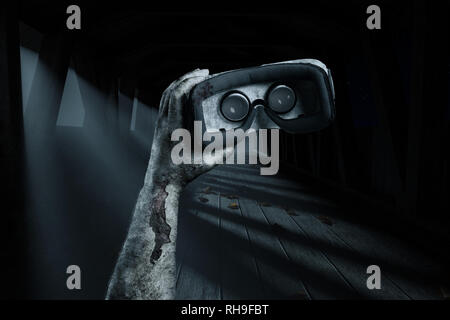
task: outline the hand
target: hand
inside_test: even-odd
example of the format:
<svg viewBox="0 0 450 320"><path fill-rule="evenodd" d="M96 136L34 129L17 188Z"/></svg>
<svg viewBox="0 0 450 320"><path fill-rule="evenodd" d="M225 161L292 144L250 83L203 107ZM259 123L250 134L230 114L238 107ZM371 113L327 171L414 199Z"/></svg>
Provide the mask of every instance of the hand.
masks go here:
<svg viewBox="0 0 450 320"><path fill-rule="evenodd" d="M176 244L179 198L183 187L190 181L213 167L216 159L210 159L209 164L195 165L175 165L170 157L172 148L175 143L170 140L173 130L183 127L183 115L186 110L188 98L191 89L198 83L206 79L209 74L208 70L195 70L174 81L164 92L161 99L159 111L149 163L144 183L137 200L130 228L109 284L106 299L171 299L175 298L176 268L175 250Z"/></svg>
<svg viewBox="0 0 450 320"><path fill-rule="evenodd" d="M214 167L216 163L215 158L207 164L193 165L184 164L176 165L172 162L170 155L173 147L177 142L171 141L171 134L176 129L185 127L186 125L183 115L187 112L193 112L193 110L186 110L190 91L197 84L208 78L210 72L206 69L202 70L197 69L184 75L180 78L172 83L164 92L161 99L152 148L145 184L150 185L154 183L163 184L174 184L182 187L200 175Z"/></svg>

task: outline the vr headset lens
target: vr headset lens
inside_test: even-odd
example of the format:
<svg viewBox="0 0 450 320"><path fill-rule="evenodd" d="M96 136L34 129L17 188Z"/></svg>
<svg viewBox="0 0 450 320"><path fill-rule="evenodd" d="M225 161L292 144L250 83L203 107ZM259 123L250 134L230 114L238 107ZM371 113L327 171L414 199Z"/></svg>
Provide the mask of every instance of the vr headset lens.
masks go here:
<svg viewBox="0 0 450 320"><path fill-rule="evenodd" d="M222 101L221 106L221 111L224 117L228 120L234 122L239 122L246 118L248 114L250 109L250 105L248 100L246 96L241 93L236 92L227 95Z"/></svg>
<svg viewBox="0 0 450 320"><path fill-rule="evenodd" d="M269 107L274 111L278 113L286 113L292 109L295 105L296 101L296 95L294 90L288 86L284 85L278 85L270 90L267 101Z"/></svg>
<svg viewBox="0 0 450 320"><path fill-rule="evenodd" d="M196 120L202 120L207 131L227 130L240 128L245 129L252 127L258 130L260 125L255 125L256 120L266 128L280 128L290 132L307 132L316 131L328 125L334 116L334 96L331 77L325 66L308 63L297 62L297 63L283 63L226 72L212 77L197 85L191 93L191 100L194 108Z"/></svg>

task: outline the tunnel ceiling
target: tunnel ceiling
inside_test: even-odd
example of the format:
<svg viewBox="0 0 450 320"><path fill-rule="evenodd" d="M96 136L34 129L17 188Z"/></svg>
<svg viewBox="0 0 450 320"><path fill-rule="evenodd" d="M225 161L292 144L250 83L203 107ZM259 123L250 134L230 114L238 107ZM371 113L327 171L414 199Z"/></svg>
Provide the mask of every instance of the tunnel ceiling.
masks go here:
<svg viewBox="0 0 450 320"><path fill-rule="evenodd" d="M99 62L121 74L130 74L142 81L152 82L155 86L163 85L178 75L196 67L212 67L214 73L228 69L302 57L313 57L326 60L327 54L345 51L346 44L359 33L359 29L365 16L366 2L354 0L345 3L321 0L315 1L299 1L295 7L292 3L262 4L254 5L232 2L201 5L172 4L158 5L153 4L139 5L127 1L127 6L110 2L90 3L79 3L82 13L82 30L76 33L65 29L67 3L54 4L50 1L34 1L24 1L21 5L21 19L27 24L45 34L52 34L61 31L76 40L76 49L92 56ZM395 14L401 10L401 4L396 4L392 10ZM387 2L386 7L395 5Z"/></svg>

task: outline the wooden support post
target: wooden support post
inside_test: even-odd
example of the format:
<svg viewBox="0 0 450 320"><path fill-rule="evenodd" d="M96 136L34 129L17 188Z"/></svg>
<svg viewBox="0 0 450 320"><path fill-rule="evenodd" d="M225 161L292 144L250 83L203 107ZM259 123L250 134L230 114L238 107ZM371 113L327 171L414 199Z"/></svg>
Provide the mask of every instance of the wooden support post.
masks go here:
<svg viewBox="0 0 450 320"><path fill-rule="evenodd" d="M8 4L4 1L0 6L0 146L0 173L2 204L2 221L0 229L2 248L0 252L0 259L2 263L0 269L1 274L5 275L2 280L2 289L0 295L0 299L6 299L23 298L26 279L24 279L26 261L25 257L26 247L26 231L24 213L23 158L23 131L22 112L20 54L18 15L18 10L15 4Z"/></svg>
<svg viewBox="0 0 450 320"><path fill-rule="evenodd" d="M344 162L344 158L342 145L340 131L337 123L335 121L332 126L333 137L335 146L335 148L337 155L337 162L338 160L337 167L340 181L343 186L346 186L347 182L347 181Z"/></svg>
<svg viewBox="0 0 450 320"><path fill-rule="evenodd" d="M447 13L438 6L431 5L427 8L428 14L425 51L423 59L427 64L432 56L433 62L425 66L423 77L426 81L423 85L423 104L421 116L420 158L420 166L418 190L418 210L427 210L427 218L436 219L448 219L449 208L445 204L450 193L445 187L448 182L448 165L450 137L449 132L449 98L450 64L446 63L450 54L450 24L447 18ZM431 203L433 204L433 212L428 212ZM439 66L434 63L444 62Z"/></svg>
<svg viewBox="0 0 450 320"><path fill-rule="evenodd" d="M316 168L316 177L320 177L321 155L321 133L320 131L316 133L315 132L316 142L316 148L315 152L316 158L315 156Z"/></svg>
<svg viewBox="0 0 450 320"><path fill-rule="evenodd" d="M118 120L118 79L114 77L110 78L110 83L109 90L107 100L107 123L108 131L112 133L117 133L119 129Z"/></svg>
<svg viewBox="0 0 450 320"><path fill-rule="evenodd" d="M108 96L107 87L108 85L96 69L95 64L89 57L82 57L78 55L74 59L74 66L77 73L80 90L81 95L85 109L85 113L84 128L96 132L103 132L107 125L107 116L108 112L107 108Z"/></svg>
<svg viewBox="0 0 450 320"><path fill-rule="evenodd" d="M310 166L310 170L315 177L316 174L316 163L315 158L314 147L313 134L308 134L307 137L308 149Z"/></svg>
<svg viewBox="0 0 450 320"><path fill-rule="evenodd" d="M132 113L134 93L134 89L132 85L124 79L122 77L119 81L118 93L119 127L120 135L127 138L130 132L130 128Z"/></svg>
<svg viewBox="0 0 450 320"><path fill-rule="evenodd" d="M368 68L374 96L376 112L378 122L372 131L372 176L371 187L377 191L382 193L391 194L396 198L397 203L400 201L402 184L395 152L393 138L389 121L387 108L391 105L385 99L386 91L381 80L380 65L376 55L376 47L372 44L371 40L376 38L376 34L372 38L366 34L361 34L362 42Z"/></svg>
<svg viewBox="0 0 450 320"><path fill-rule="evenodd" d="M25 115L26 131L30 131L32 135L40 133L44 134L52 132L55 128L65 83L65 81L70 61L71 39L68 39L68 35L62 32L55 35L46 35L43 40L36 69L31 88Z"/></svg>
<svg viewBox="0 0 450 320"><path fill-rule="evenodd" d="M419 176L420 164L420 145L422 125L423 90L424 84L424 62L425 42L427 17L424 8L425 4L421 1L414 1L414 13L413 32L414 36L412 54L413 54L412 63L412 73L411 94L412 96L409 117L408 132L408 140L406 164L406 170L404 195L402 203L402 208L408 214L415 216L417 213Z"/></svg>
<svg viewBox="0 0 450 320"><path fill-rule="evenodd" d="M292 142L293 148L292 146L293 158L293 163L296 168L300 168L300 162L297 148L299 148L298 137L298 135L293 135L292 138Z"/></svg>
<svg viewBox="0 0 450 320"><path fill-rule="evenodd" d="M143 91L139 91L138 98L138 103L136 113L135 131L139 136L144 138L143 142L145 143L146 151L150 151L156 124L158 113L158 106L152 106L152 101L157 101L160 97L152 98L155 94L152 92L141 92Z"/></svg>

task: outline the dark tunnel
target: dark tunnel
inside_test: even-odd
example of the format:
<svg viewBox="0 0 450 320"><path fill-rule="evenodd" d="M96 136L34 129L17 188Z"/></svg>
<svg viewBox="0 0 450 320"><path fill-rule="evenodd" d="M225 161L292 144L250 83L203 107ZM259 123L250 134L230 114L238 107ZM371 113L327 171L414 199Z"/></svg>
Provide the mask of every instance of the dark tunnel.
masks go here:
<svg viewBox="0 0 450 320"><path fill-rule="evenodd" d="M182 5L176 8L156 4L138 5L124 10L120 4L102 5L82 2L82 30L74 31L65 28L65 1L55 4L45 1L24 1L0 5L0 56L2 239L6 245L1 252L4 297L43 299L102 299L127 231L135 203L146 172L162 92L175 79L194 68L207 68L213 73L292 59L313 58L323 61L332 70L336 94L336 122L320 132L296 135L280 132L280 173L275 177L262 177L253 166L221 166L191 183L184 193L180 212L177 299L287 298L292 299L353 298L442 299L441 287L448 287L450 213L450 82L449 21L440 5L426 1L378 1L383 9L383 29L372 32L365 27L367 1L301 1L300 8L226 5L219 9L207 6ZM358 281L364 265L380 263L387 274L383 295L365 293ZM73 264L82 268L83 290L66 289L66 267ZM238 202L240 210L229 209L232 202Z"/></svg>

